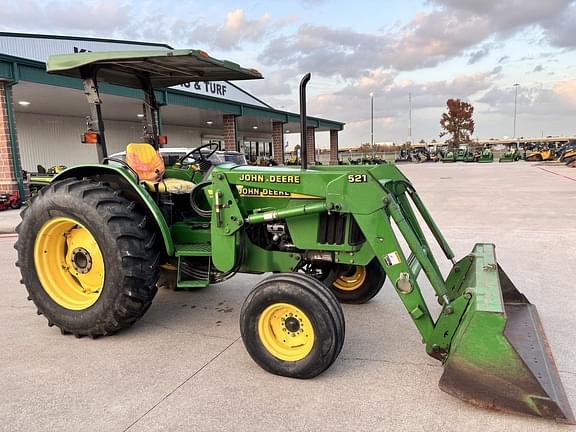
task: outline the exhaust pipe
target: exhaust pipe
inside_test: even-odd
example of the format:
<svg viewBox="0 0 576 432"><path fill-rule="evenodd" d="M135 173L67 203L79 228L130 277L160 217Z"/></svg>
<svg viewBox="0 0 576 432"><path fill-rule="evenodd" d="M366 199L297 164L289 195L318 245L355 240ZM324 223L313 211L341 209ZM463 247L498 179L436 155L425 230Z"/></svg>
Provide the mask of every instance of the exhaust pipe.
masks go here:
<svg viewBox="0 0 576 432"><path fill-rule="evenodd" d="M306 116L307 118L306 107L306 86L309 81L311 77L311 73L307 73L301 80L299 87L300 118L301 149L301 169L306 171L308 162L307 159L307 146L306 139L307 131L306 129L307 125Z"/></svg>

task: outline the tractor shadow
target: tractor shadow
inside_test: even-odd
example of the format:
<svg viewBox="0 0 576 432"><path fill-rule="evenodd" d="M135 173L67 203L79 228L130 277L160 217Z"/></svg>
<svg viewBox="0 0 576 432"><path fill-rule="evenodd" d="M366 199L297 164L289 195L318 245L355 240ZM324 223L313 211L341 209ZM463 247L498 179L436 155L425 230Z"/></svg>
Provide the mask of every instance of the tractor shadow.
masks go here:
<svg viewBox="0 0 576 432"><path fill-rule="evenodd" d="M181 290L159 289L150 309L146 314L142 321L149 325L163 327L176 332L196 334L220 338L235 339L240 336L239 327L240 310L245 299L255 284L263 277L259 275L237 275L233 279L204 288Z"/></svg>

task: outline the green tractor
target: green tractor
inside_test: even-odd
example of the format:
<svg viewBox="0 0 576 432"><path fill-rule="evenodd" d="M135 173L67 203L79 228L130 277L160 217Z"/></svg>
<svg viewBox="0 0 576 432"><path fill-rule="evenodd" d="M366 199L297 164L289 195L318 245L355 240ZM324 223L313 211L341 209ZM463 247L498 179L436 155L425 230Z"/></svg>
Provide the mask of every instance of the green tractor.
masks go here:
<svg viewBox="0 0 576 432"><path fill-rule="evenodd" d="M455 157L455 161L468 162L478 162L480 155L479 153L472 151L469 145L465 144L459 145L459 147Z"/></svg>
<svg viewBox="0 0 576 432"><path fill-rule="evenodd" d="M517 148L513 147L507 151L499 158L499 162L515 162L523 159L523 157L521 153Z"/></svg>
<svg viewBox="0 0 576 432"><path fill-rule="evenodd" d="M457 157L456 152L452 149L448 149L450 150L446 150L441 159L442 162L445 163L450 163L455 162L457 161Z"/></svg>
<svg viewBox="0 0 576 432"><path fill-rule="evenodd" d="M468 144L462 144L456 149L451 149L447 151L442 159L442 162L476 162L479 157L470 151Z"/></svg>
<svg viewBox="0 0 576 432"><path fill-rule="evenodd" d="M67 167L63 165L59 165L53 166L47 169L41 165L37 165L37 171L35 172L27 173L30 175L29 180L29 188L31 196L35 196L39 190L48 185L56 175L65 170Z"/></svg>
<svg viewBox="0 0 576 432"><path fill-rule="evenodd" d="M482 152L478 161L480 163L492 163L494 160L494 156L492 150L488 148L485 148Z"/></svg>
<svg viewBox="0 0 576 432"><path fill-rule="evenodd" d="M378 294L387 278L422 338L427 353L444 365L440 389L478 406L575 423L535 307L516 288L497 261L493 244L476 244L471 253L458 260L410 182L394 164L307 167L307 150L302 133L302 167L259 167L211 163L198 148L192 151L197 164L166 171L159 156L158 106L154 90L198 80L260 79L259 73L190 49L101 53L83 53L49 57L47 71L82 79L92 113L87 139L96 143L101 163L72 167L59 174L23 211L16 248L22 281L41 315L65 334L94 337L109 335L128 328L144 315L156 294L160 272L170 272L177 287L205 287L242 273L273 273L255 285L240 311L240 332L247 351L258 365L271 373L294 378L313 378L328 368L336 359L344 343L345 325L340 302L363 304ZM129 145L125 160L108 158L97 81L144 90L144 140ZM452 265L451 272L444 276L421 227L419 215ZM442 308L438 316L433 317L420 289L419 274L427 278ZM305 130L307 74L300 83L301 130Z"/></svg>

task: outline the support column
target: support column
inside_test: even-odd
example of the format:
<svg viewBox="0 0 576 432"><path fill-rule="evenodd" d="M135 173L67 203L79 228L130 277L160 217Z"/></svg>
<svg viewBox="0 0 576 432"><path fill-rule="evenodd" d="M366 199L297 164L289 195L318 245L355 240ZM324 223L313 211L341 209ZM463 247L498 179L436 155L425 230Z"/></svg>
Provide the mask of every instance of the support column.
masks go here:
<svg viewBox="0 0 576 432"><path fill-rule="evenodd" d="M306 128L306 136L307 154L308 164L314 165L316 161L315 148L315 128L310 126Z"/></svg>
<svg viewBox="0 0 576 432"><path fill-rule="evenodd" d="M335 130L331 129L330 132L330 165L338 165L338 130Z"/></svg>
<svg viewBox="0 0 576 432"><path fill-rule="evenodd" d="M0 81L0 192L5 193L9 193L20 192L20 200L25 200L26 196L23 184L21 164L14 121L14 115L12 99L12 88L6 81Z"/></svg>
<svg viewBox="0 0 576 432"><path fill-rule="evenodd" d="M236 116L233 114L223 114L223 132L224 138L225 150L230 151L237 151L237 139Z"/></svg>
<svg viewBox="0 0 576 432"><path fill-rule="evenodd" d="M272 132L273 158L275 162L279 165L284 165L284 142L283 123L281 122L273 121L272 126Z"/></svg>

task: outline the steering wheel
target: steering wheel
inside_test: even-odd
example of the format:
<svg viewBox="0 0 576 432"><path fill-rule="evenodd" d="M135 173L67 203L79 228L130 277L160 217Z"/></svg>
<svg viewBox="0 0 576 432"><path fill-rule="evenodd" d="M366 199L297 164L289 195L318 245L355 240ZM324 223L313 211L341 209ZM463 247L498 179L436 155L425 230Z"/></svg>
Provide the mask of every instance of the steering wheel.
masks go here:
<svg viewBox="0 0 576 432"><path fill-rule="evenodd" d="M102 164L106 164L109 162L114 162L119 164L128 169L135 177L137 182L139 183L139 176L137 172L125 161L119 158L111 157L107 157L102 159Z"/></svg>
<svg viewBox="0 0 576 432"><path fill-rule="evenodd" d="M219 144L214 142L210 142L199 147L193 149L185 155L178 159L175 163L180 164L189 157L195 153L198 153L199 156L198 161L204 161L210 158L215 152L219 150ZM200 151L205 148L213 148L213 150L206 156Z"/></svg>

